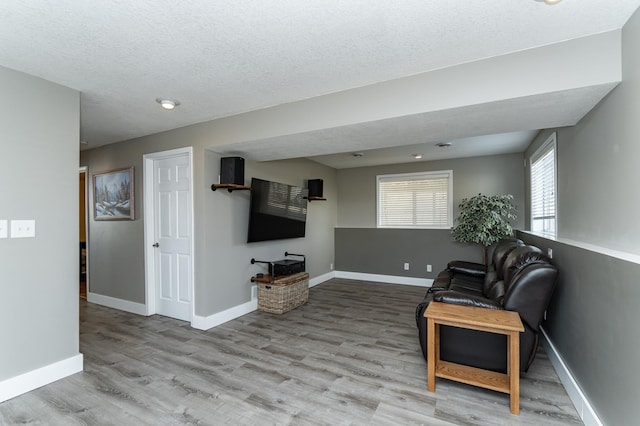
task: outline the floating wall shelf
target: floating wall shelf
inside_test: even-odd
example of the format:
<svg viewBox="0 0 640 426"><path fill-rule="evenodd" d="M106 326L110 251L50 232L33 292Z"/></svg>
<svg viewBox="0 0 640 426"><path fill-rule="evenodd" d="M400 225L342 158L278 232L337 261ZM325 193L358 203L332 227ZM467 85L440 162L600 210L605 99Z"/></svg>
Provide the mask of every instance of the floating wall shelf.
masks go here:
<svg viewBox="0 0 640 426"><path fill-rule="evenodd" d="M226 188L228 192L232 192L235 190L248 190L252 189L248 186L233 184L212 184L211 187L211 191L215 191L220 188L224 189Z"/></svg>

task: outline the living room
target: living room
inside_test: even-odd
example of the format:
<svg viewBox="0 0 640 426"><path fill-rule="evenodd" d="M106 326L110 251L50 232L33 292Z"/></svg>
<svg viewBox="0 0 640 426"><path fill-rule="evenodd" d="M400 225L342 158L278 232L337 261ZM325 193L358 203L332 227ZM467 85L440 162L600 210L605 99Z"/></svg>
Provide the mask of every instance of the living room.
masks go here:
<svg viewBox="0 0 640 426"><path fill-rule="evenodd" d="M6 384L12 378L78 355L77 288L70 283L76 275L76 253L68 253L66 247L77 247L77 219L69 213L77 198L76 186L78 166L87 166L91 173L134 165L136 188L136 211L143 211L143 158L145 154L193 146L194 178L195 312L204 327L232 317L238 305L249 309L252 301L250 277L262 270L249 262L251 258L275 259L286 251L306 254L313 285L343 274L415 278L427 282L453 258L480 260L480 251L450 242L448 230L392 231L375 227L375 175L431 170L453 170L455 206L464 197L482 193L512 193L519 208L518 236L546 251L550 247L561 276L544 328L577 386L602 422L622 425L637 417L635 385L640 378L634 367L640 346L634 325L638 317L636 302L640 296L634 277L638 274L640 224L631 220L640 203L632 188L640 181L640 173L634 163L640 148L634 138L640 131L636 118L640 109L640 45L640 17L637 10L618 34L621 47L621 83L574 126L544 128L523 152L389 165L336 169L305 159L246 162L245 178L258 177L303 186L307 179L323 178L325 201L309 203L307 238L277 242L245 244L249 201L246 193L211 192L210 185L218 180L220 158L250 142L267 143L272 138L311 131L318 124L303 118L314 109L313 101L281 106L236 117L207 122L78 152L78 92L3 68L0 80L11 88L13 105L2 106L3 128L12 144L6 143L2 172L3 181L13 183L5 192L7 218L37 218L38 238L31 240L6 240L1 246L3 262L3 309L2 334L10 350L2 350L0 379ZM125 222L90 222L89 292L100 301L121 300L134 311L145 306L144 220ZM558 238L546 239L526 232L530 227L528 200L528 172L524 163L554 131L557 138L558 207ZM324 115L327 127L338 127L344 110ZM71 189L53 192L46 184L53 181ZM574 69L573 79L585 78ZM426 273L426 264L432 264L432 273Z"/></svg>

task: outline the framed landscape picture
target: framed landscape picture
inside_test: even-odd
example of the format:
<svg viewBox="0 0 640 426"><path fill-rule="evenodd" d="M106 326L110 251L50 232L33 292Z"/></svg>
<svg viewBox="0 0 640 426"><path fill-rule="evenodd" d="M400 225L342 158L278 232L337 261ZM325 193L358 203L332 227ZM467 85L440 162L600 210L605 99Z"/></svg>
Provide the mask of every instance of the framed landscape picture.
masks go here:
<svg viewBox="0 0 640 426"><path fill-rule="evenodd" d="M94 220L134 220L134 167L112 170L93 174Z"/></svg>

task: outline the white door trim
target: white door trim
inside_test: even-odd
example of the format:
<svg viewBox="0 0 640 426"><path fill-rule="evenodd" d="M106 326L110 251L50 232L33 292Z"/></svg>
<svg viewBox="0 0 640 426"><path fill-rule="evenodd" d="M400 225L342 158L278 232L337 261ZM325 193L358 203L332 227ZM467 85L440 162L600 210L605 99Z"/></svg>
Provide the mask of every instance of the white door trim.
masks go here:
<svg viewBox="0 0 640 426"><path fill-rule="evenodd" d="M194 265L195 253L194 211L193 182L193 147L185 147L166 151L147 154L143 154L143 172L144 234L145 282L145 299L146 315L152 315L157 313L156 301L157 297L155 284L156 282L155 269L155 257L152 247L154 236L154 223L155 219L154 210L154 161L172 157L187 154L189 159L190 175L190 183L189 190L191 194L191 260L190 264L191 274L190 290L192 295L191 308L191 322L192 326L195 316L195 307L196 295L194 287L195 277L195 269Z"/></svg>

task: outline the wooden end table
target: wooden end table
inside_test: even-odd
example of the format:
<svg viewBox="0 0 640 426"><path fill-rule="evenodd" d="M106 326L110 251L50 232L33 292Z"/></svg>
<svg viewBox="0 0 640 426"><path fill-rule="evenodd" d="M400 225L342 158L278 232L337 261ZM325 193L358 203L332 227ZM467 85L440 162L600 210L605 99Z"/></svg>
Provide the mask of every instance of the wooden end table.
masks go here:
<svg viewBox="0 0 640 426"><path fill-rule="evenodd" d="M435 378L439 377L510 394L510 410L512 414L519 414L519 375L520 371L519 334L525 330L517 312L489 309L436 302L431 302L424 313L427 323L428 391L435 392ZM440 325L445 325L500 334L506 335L508 340L507 347L507 374L500 373L459 364L440 360Z"/></svg>

